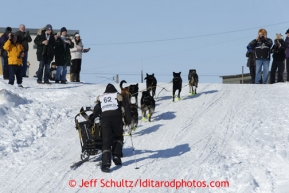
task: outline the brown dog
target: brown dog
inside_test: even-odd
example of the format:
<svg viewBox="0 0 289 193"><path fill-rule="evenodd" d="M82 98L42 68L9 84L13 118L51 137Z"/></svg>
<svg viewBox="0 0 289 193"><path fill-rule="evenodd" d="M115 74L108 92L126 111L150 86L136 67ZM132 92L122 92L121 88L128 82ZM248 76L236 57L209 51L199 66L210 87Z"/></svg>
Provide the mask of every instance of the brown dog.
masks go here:
<svg viewBox="0 0 289 193"><path fill-rule="evenodd" d="M128 83L124 80L123 79L120 83L121 93L123 96L127 97L130 104L132 104L131 102L131 98L134 97L135 97L135 103L138 107L138 94L139 90L138 83L137 84L133 84L123 88L123 83Z"/></svg>
<svg viewBox="0 0 289 193"><path fill-rule="evenodd" d="M198 74L196 73L196 69L190 69L189 72L188 76L189 86L189 94L197 94L197 90L196 92L198 85L199 80L198 78Z"/></svg>
<svg viewBox="0 0 289 193"><path fill-rule="evenodd" d="M131 96L129 91L129 87L127 87L123 88L122 84L127 82L124 80L123 80L120 82L121 94L129 103L130 105Z"/></svg>

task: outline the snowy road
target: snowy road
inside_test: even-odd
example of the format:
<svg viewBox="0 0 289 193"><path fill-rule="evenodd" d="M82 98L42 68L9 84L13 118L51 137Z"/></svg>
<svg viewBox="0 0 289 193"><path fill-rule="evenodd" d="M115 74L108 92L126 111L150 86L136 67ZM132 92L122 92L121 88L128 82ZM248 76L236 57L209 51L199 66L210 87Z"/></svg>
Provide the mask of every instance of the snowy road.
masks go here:
<svg viewBox="0 0 289 193"><path fill-rule="evenodd" d="M288 84L262 85L240 85L200 84L197 96L188 96L188 87L183 88L181 101L173 103L170 92L162 91L156 103L156 111L152 118L152 122L140 122L139 126L133 136L137 165L139 169L135 170L135 161L129 137L125 137L123 166L118 168L112 164L112 172L108 174L101 172L99 167L95 166L99 159L95 158L72 171L69 166L80 159L80 147L78 135L74 125L74 117L82 106L92 106L97 95L103 93L105 85L90 84L46 85L36 85L34 80L26 80L27 90L9 86L0 79L0 192L131 192L176 192L176 187L164 187L171 185L175 186L178 181L187 181L182 184L201 186L205 183L206 187L179 187L178 192L287 192L289 188L289 107L288 99L289 89ZM109 180L120 182L127 180L126 187L112 188ZM156 185L156 181L168 181L160 187L147 187L150 180L150 186ZM171 84L161 83L167 90L171 90ZM83 180L87 181L87 187L79 187ZM140 84L140 89L144 89L144 84ZM211 185L224 187L207 187ZM162 90L158 88L157 93Z"/></svg>

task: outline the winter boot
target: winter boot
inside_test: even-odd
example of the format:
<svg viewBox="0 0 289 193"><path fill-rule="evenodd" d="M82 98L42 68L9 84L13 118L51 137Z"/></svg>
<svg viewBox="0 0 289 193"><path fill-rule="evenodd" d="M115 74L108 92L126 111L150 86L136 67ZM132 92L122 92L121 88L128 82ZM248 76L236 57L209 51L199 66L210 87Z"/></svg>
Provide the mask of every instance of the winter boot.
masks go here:
<svg viewBox="0 0 289 193"><path fill-rule="evenodd" d="M122 165L122 162L120 157L116 156L113 157L113 163L114 161L115 165Z"/></svg>
<svg viewBox="0 0 289 193"><path fill-rule="evenodd" d="M102 166L101 171L107 173L111 172L110 171L110 167L108 166Z"/></svg>
<svg viewBox="0 0 289 193"><path fill-rule="evenodd" d="M75 80L76 82L80 82L80 77L79 73L76 73L75 76Z"/></svg>
<svg viewBox="0 0 289 193"><path fill-rule="evenodd" d="M70 76L70 82L76 82L76 74L75 73L71 73Z"/></svg>

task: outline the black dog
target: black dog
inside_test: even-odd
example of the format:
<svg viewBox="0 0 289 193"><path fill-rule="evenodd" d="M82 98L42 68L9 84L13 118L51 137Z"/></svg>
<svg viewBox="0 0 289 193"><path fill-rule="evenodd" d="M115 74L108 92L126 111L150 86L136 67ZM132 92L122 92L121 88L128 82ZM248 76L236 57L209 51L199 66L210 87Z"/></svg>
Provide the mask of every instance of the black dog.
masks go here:
<svg viewBox="0 0 289 193"><path fill-rule="evenodd" d="M156 78L154 76L154 72L152 75L146 74L146 77L143 79L146 80L146 86L148 92L149 90L149 93L152 89L152 97L156 96L155 95L156 90L157 82Z"/></svg>
<svg viewBox="0 0 289 193"><path fill-rule="evenodd" d="M136 84L131 84L129 87L130 96L133 97L135 97L135 103L138 108L138 96L139 88L138 83ZM130 99L131 101L131 98Z"/></svg>
<svg viewBox="0 0 289 193"><path fill-rule="evenodd" d="M180 99L180 95L182 88L182 80L181 75L180 77L181 72L177 73L173 72L173 78L174 76L173 81L173 103L175 98L175 93L177 89L178 91L177 99L180 100L181 98Z"/></svg>
<svg viewBox="0 0 289 193"><path fill-rule="evenodd" d="M189 72L188 76L189 86L189 93L192 94L197 94L196 89L198 86L198 76L195 69L190 69ZM195 90L194 88L195 86Z"/></svg>
<svg viewBox="0 0 289 193"><path fill-rule="evenodd" d="M124 83L128 83L124 80L123 79L120 83L120 86L122 95L126 96L127 97L130 104L131 104L131 98L134 97L135 97L135 103L138 107L138 92L139 90L138 83L133 85L131 85L127 87L123 88L122 84Z"/></svg>
<svg viewBox="0 0 289 193"><path fill-rule="evenodd" d="M131 113L131 117L132 117L130 126L131 130L135 130L137 128L138 124L138 106L136 104L132 104L130 105ZM128 132L131 133L131 131Z"/></svg>
<svg viewBox="0 0 289 193"><path fill-rule="evenodd" d="M153 97L151 96L149 91L144 91L142 92L141 103L142 119L144 122L146 119L146 111L149 111L148 118L150 122L151 120L152 114L154 113L155 109L155 101Z"/></svg>

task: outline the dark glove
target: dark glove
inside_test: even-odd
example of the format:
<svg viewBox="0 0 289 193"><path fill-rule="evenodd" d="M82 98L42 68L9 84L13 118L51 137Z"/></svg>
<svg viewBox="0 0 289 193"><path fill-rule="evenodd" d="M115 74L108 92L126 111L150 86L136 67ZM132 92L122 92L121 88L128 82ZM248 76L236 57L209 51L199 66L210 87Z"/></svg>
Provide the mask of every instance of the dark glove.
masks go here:
<svg viewBox="0 0 289 193"><path fill-rule="evenodd" d="M30 32L28 31L27 30L24 36L26 38L30 36Z"/></svg>
<svg viewBox="0 0 289 193"><path fill-rule="evenodd" d="M284 41L283 39L279 39L279 42L283 47Z"/></svg>

